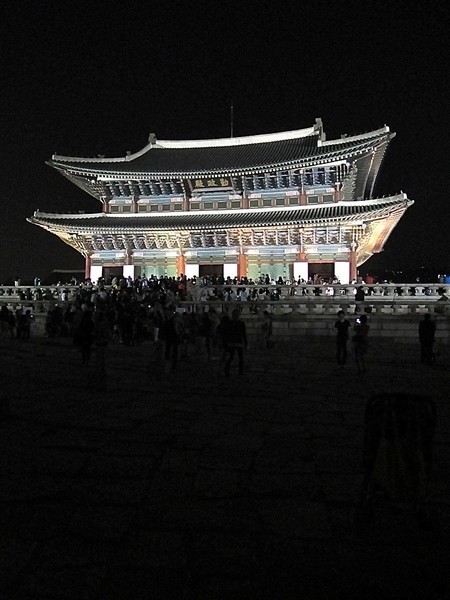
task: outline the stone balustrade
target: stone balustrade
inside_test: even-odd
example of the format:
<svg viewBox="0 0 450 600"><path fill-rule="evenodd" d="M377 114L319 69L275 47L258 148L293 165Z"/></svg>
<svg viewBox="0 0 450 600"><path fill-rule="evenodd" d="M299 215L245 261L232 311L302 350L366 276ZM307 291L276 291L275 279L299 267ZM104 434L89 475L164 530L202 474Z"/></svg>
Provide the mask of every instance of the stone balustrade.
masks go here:
<svg viewBox="0 0 450 600"><path fill-rule="evenodd" d="M274 337L280 341L294 341L297 336L320 335L335 336L334 325L336 314L341 308L349 317L365 311L369 318L372 337L389 337L406 342L417 342L418 324L424 313L430 313L437 322L436 338L444 345L450 343L450 301L445 295L450 293L450 286L437 284L410 284L405 285L385 284L381 285L363 285L366 294L364 302L355 302L355 285L318 286L257 286L269 290L265 300L227 301L209 296L194 295L190 292L186 300L176 302L185 311L200 312L207 307L219 313L230 312L238 306L248 326L250 336L258 335L261 313L266 309L273 314ZM79 287L61 286L20 287L4 286L0 288L0 306L5 304L12 310L31 307L35 316L32 335L45 335L45 323L47 312L57 304L63 308L71 306L77 298ZM244 286L231 286L237 291ZM213 286L219 292L220 286Z"/></svg>
<svg viewBox="0 0 450 600"><path fill-rule="evenodd" d="M429 313L450 315L450 284L435 284L414 283L410 284L362 284L365 294L364 303L355 303L357 285L351 284L321 285L268 285L246 286L242 285L220 286L188 286L187 298L180 303L187 310L199 310L206 303L220 312L227 311L234 303L247 311L256 304L262 311L266 309L276 314L332 314L341 309L350 314L359 311L375 314L393 314L398 315L431 312ZM36 312L45 312L56 304L64 305L74 303L81 286L54 286L0 286L0 306L5 303L11 308L33 306ZM239 301L227 302L220 299L222 291L232 289L238 294L245 287L249 293L255 289L267 292L264 300L248 300L245 304Z"/></svg>

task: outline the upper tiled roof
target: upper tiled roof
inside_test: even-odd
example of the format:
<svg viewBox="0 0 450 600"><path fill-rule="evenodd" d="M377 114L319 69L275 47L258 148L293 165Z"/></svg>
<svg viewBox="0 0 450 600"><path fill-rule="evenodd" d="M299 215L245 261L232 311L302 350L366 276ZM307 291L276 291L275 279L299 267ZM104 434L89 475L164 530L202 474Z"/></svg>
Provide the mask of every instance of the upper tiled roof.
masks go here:
<svg viewBox="0 0 450 600"><path fill-rule="evenodd" d="M28 219L29 222L54 230L64 230L76 233L140 230L217 230L238 227L260 227L276 225L295 225L304 226L313 224L349 221L356 219L367 220L383 218L391 211L401 208L405 209L413 202L403 193L392 197L356 202L343 202L335 204L310 207L302 206L291 208L250 209L230 211L211 211L175 213L147 214L99 214L60 215L35 212L34 216Z"/></svg>
<svg viewBox="0 0 450 600"><path fill-rule="evenodd" d="M214 140L160 141L151 136L149 144L140 151L121 158L85 158L54 155L50 164L56 168L81 175L109 175L128 174L135 177L189 177L210 173L227 174L249 172L280 167L292 168L311 165L327 161L338 161L350 155L360 155L370 152L389 140L393 135L386 126L378 130L361 135L326 141L322 129L321 121L319 119L315 126L307 129L271 134Z"/></svg>

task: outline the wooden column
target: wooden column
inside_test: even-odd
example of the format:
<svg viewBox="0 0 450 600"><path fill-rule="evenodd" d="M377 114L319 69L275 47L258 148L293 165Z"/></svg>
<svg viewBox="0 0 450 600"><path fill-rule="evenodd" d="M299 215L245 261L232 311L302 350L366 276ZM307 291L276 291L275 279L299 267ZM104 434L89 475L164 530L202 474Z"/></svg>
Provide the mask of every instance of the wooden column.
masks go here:
<svg viewBox="0 0 450 600"><path fill-rule="evenodd" d="M186 267L186 259L184 255L180 254L177 258L177 273L178 277L185 275Z"/></svg>
<svg viewBox="0 0 450 600"><path fill-rule="evenodd" d="M85 279L86 279L90 278L91 274L91 256L89 255L88 254L85 258Z"/></svg>
<svg viewBox="0 0 450 600"><path fill-rule="evenodd" d="M246 254L242 252L240 252L238 258L238 272L237 274L239 279L243 277L247 277L248 258Z"/></svg>
<svg viewBox="0 0 450 600"><path fill-rule="evenodd" d="M357 259L356 250L353 246L350 252L350 259L349 272L350 270L349 276L350 282L351 282L357 279Z"/></svg>

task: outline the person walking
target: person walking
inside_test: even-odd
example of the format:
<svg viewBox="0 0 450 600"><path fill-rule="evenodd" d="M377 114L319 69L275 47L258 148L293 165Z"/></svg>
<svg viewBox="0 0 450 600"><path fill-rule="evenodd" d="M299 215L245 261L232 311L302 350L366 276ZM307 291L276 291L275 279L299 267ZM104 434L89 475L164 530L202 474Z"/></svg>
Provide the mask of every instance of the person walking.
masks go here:
<svg viewBox="0 0 450 600"><path fill-rule="evenodd" d="M225 353L225 373L226 377L229 377L231 364L233 361L236 351L238 355L238 372L242 376L244 367L243 352L247 347L247 339L246 326L244 322L240 320L240 311L236 309L232 310L232 318L228 323L224 331Z"/></svg>
<svg viewBox="0 0 450 600"><path fill-rule="evenodd" d="M362 285L360 285L356 288L355 295L355 313L359 314L363 312L364 311L364 307L365 295L366 297L365 291Z"/></svg>
<svg viewBox="0 0 450 600"><path fill-rule="evenodd" d="M354 354L358 372L358 374L363 374L366 372L365 357L368 345L368 335L370 327L367 322L367 316L364 314L358 318L353 328L353 338L352 338Z"/></svg>
<svg viewBox="0 0 450 600"><path fill-rule="evenodd" d="M83 365L88 365L90 361L92 344L93 343L94 327L94 322L92 316L92 312L87 304L83 304L81 308L82 312L80 321L74 333L74 344L81 352L82 361Z"/></svg>
<svg viewBox="0 0 450 600"><path fill-rule="evenodd" d="M435 322L431 320L431 315L427 312L419 324L419 338L421 349L421 363L424 364L431 365L434 361L434 357L433 348L435 340L435 333L436 327Z"/></svg>
<svg viewBox="0 0 450 600"><path fill-rule="evenodd" d="M176 371L178 360L178 350L181 337L182 339L181 325L178 314L175 307L169 306L165 310L165 320L160 331L160 335L164 342L164 374L177 372Z"/></svg>
<svg viewBox="0 0 450 600"><path fill-rule="evenodd" d="M263 316L261 328L261 345L264 350L272 347L273 345L272 335L273 331L273 323L272 316L266 309L263 313Z"/></svg>
<svg viewBox="0 0 450 600"><path fill-rule="evenodd" d="M343 310L339 310L337 314L338 318L334 325L337 331L336 340L336 353L337 361L338 365L343 366L346 364L347 356L347 348L349 336L350 322L345 318L345 314Z"/></svg>
<svg viewBox="0 0 450 600"><path fill-rule="evenodd" d="M107 346L112 336L109 322L105 311L101 310L96 312L94 326L94 336L96 359L96 365L99 376L103 377L106 373L106 365L105 358Z"/></svg>

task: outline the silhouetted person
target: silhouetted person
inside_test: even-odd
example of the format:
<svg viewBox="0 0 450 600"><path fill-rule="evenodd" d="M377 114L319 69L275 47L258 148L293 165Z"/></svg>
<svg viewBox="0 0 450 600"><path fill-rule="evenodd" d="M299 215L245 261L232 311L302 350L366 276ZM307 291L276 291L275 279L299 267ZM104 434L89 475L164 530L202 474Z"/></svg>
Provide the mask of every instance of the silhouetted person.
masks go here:
<svg viewBox="0 0 450 600"><path fill-rule="evenodd" d="M261 328L261 345L263 349L267 349L272 347L273 343L272 337L273 329L273 323L272 316L266 309L263 313L263 318Z"/></svg>
<svg viewBox="0 0 450 600"><path fill-rule="evenodd" d="M367 323L367 315L361 315L356 322L353 329L353 336L352 340L356 364L357 366L358 374L362 374L366 372L365 359L365 355L367 351L368 341L369 326Z"/></svg>
<svg viewBox="0 0 450 600"><path fill-rule="evenodd" d="M164 370L167 374L171 369L173 373L176 369L178 360L178 349L180 341L181 326L177 312L172 306L165 309L165 320L160 331L160 336L164 341L164 355L165 363Z"/></svg>
<svg viewBox="0 0 450 600"><path fill-rule="evenodd" d="M350 323L345 317L344 311L340 310L338 313L338 319L335 323L335 327L337 331L336 340L336 353L337 361L338 365L345 365L347 358L347 348L349 336Z"/></svg>
<svg viewBox="0 0 450 600"><path fill-rule="evenodd" d="M232 318L226 326L224 333L226 354L225 363L225 375L228 377L230 373L230 367L236 351L238 354L238 368L239 374L243 374L243 369L244 365L243 358L243 352L244 348L247 348L247 341L246 326L244 322L239 319L240 313L236 308L232 313Z"/></svg>
<svg viewBox="0 0 450 600"><path fill-rule="evenodd" d="M82 305L82 315L78 325L74 333L74 345L80 349L83 364L87 365L90 361L94 330L94 324L91 311L87 305Z"/></svg>
<svg viewBox="0 0 450 600"><path fill-rule="evenodd" d="M362 466L365 473L363 488L365 495L364 501L371 512L377 493L382 492L387 499L395 503L413 503L418 518L426 526L426 515L423 504L429 493L429 477L431 472L433 439L436 422L436 408L433 399L423 396L404 393L385 393L374 396L367 402L365 413L364 446Z"/></svg>
<svg viewBox="0 0 450 600"><path fill-rule="evenodd" d="M359 313L363 311L365 298L365 293L364 289L362 285L361 285L357 287L355 295L355 304L356 304L355 308L357 313Z"/></svg>
<svg viewBox="0 0 450 600"><path fill-rule="evenodd" d="M111 332L110 325L105 312L99 310L96 314L94 329L94 339L96 352L96 365L99 375L103 376L106 372L106 366L105 362L106 348L111 338Z"/></svg>
<svg viewBox="0 0 450 600"><path fill-rule="evenodd" d="M419 324L419 339L421 347L421 363L431 365L434 359L433 348L435 337L435 328L436 330L435 322L431 320L430 314L426 313Z"/></svg>
<svg viewBox="0 0 450 600"><path fill-rule="evenodd" d="M226 354L226 340L227 330L229 325L230 319L228 315L224 314L221 319L216 329L216 340L218 347L220 351L222 362L225 362Z"/></svg>

